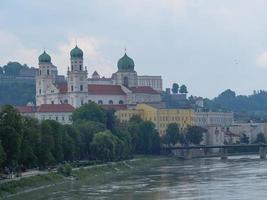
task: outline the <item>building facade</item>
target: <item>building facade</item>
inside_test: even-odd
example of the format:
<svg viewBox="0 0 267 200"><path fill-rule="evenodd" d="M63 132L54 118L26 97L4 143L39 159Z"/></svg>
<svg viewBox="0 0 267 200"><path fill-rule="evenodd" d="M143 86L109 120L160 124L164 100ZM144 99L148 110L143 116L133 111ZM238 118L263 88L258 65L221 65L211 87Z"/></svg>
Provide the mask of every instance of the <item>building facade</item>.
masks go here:
<svg viewBox="0 0 267 200"><path fill-rule="evenodd" d="M62 124L71 124L72 122L72 112L74 111L74 107L68 104L43 104L39 106L30 105L26 106L18 106L17 109L20 113L24 116L35 118L41 121L44 120L54 120Z"/></svg>
<svg viewBox="0 0 267 200"><path fill-rule="evenodd" d="M36 105L39 106L43 104L69 104L76 108L84 104L92 101L104 105L134 105L138 103L157 103L161 102L161 97L160 93L162 89L162 80L160 76L138 76L136 71L134 69L134 62L132 58L128 57L126 53L117 63L118 71L109 78L102 77L95 71L89 79L86 67L84 67L83 58L83 51L76 46L70 53L70 67L67 72L67 83L57 82L57 68L51 63L51 57L45 52L39 56L39 71L36 80Z"/></svg>
<svg viewBox="0 0 267 200"><path fill-rule="evenodd" d="M195 125L202 127L215 126L230 127L234 122L234 116L232 112L195 112Z"/></svg>
<svg viewBox="0 0 267 200"><path fill-rule="evenodd" d="M156 105L150 104L137 104L137 106L133 109L121 110L116 112L116 115L121 122L128 122L132 116L136 115L140 116L143 120L148 120L154 123L156 128L158 131L160 135L164 135L169 124L172 123L176 123L178 124L181 131L183 131L189 126L193 125L194 123L194 111L191 109L169 109Z"/></svg>

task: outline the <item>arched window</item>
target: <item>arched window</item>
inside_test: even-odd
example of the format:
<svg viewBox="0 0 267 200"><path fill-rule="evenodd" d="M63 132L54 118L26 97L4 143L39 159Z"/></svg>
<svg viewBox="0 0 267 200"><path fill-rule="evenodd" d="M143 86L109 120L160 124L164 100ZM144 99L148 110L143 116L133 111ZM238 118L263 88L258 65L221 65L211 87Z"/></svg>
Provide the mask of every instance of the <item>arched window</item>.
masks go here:
<svg viewBox="0 0 267 200"><path fill-rule="evenodd" d="M103 101L102 100L98 100L98 104L101 105L103 104Z"/></svg>
<svg viewBox="0 0 267 200"><path fill-rule="evenodd" d="M109 104L113 104L113 101L111 100L109 100Z"/></svg>
<svg viewBox="0 0 267 200"><path fill-rule="evenodd" d="M121 100L120 99L119 104L124 104L123 100Z"/></svg>
<svg viewBox="0 0 267 200"><path fill-rule="evenodd" d="M83 91L83 85L80 85L80 91Z"/></svg>
<svg viewBox="0 0 267 200"><path fill-rule="evenodd" d="M73 91L73 85L71 85L71 91Z"/></svg>
<svg viewBox="0 0 267 200"><path fill-rule="evenodd" d="M124 77L123 84L124 86L128 87L128 77Z"/></svg>
<svg viewBox="0 0 267 200"><path fill-rule="evenodd" d="M49 75L49 70L47 68L47 75Z"/></svg>
<svg viewBox="0 0 267 200"><path fill-rule="evenodd" d="M82 70L82 65L79 65L80 69L81 72Z"/></svg>
<svg viewBox="0 0 267 200"><path fill-rule="evenodd" d="M71 65L71 71L73 71L73 65Z"/></svg>
<svg viewBox="0 0 267 200"><path fill-rule="evenodd" d="M41 70L39 70L39 74L41 75Z"/></svg>

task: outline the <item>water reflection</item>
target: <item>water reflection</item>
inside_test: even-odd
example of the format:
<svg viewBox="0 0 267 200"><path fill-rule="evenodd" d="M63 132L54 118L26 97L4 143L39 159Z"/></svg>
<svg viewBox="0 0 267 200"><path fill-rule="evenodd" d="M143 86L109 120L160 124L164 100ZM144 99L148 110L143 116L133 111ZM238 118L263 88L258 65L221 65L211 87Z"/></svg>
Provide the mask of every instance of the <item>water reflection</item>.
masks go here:
<svg viewBox="0 0 267 200"><path fill-rule="evenodd" d="M85 199L102 200L106 199L113 200L120 200L124 199L131 200L157 200L161 199L172 200L176 199L187 200L230 199L228 200L245 199L266 199L267 193L267 161L260 160L255 157L244 158L240 157L235 157L225 161L216 158L208 159L196 159L187 161L175 160L167 165L164 162L161 166L137 170L130 174L120 174L114 178L97 181L95 183L90 180L75 182L48 188L43 191L36 191L11 198L13 199L75 199Z"/></svg>

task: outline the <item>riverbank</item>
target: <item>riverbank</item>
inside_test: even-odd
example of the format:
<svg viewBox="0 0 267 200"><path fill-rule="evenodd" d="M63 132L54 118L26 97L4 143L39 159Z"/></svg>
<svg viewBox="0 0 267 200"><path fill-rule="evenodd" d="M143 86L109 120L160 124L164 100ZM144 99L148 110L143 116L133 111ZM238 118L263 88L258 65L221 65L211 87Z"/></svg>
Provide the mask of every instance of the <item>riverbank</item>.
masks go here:
<svg viewBox="0 0 267 200"><path fill-rule="evenodd" d="M18 194L28 192L39 189L48 187L52 187L56 185L78 180L87 179L94 181L102 180L108 178L112 176L122 175L130 173L136 169L145 168L151 166L155 166L159 165L163 163L169 163L174 159L170 157L156 156L136 156L134 159L97 165L82 167L73 169L70 177L66 177L56 172L52 172L45 174L28 177L0 184L0 197L11 197Z"/></svg>

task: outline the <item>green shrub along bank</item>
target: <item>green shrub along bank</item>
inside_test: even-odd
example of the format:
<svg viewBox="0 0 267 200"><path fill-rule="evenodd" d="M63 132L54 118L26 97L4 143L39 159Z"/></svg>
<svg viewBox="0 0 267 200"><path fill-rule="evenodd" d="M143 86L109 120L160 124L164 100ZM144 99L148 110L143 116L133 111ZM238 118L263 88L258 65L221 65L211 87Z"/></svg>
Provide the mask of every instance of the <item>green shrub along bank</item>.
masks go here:
<svg viewBox="0 0 267 200"><path fill-rule="evenodd" d="M131 158L133 154L156 154L160 152L160 138L153 123L149 121L145 121L138 117L133 117L127 125L120 124L116 119L113 110L106 110L94 103L90 103L82 106L74 111L73 116L73 125L64 125L52 120L39 121L35 119L21 116L14 107L7 105L2 107L0 111L0 170L4 173L14 172L37 167L42 168L46 168L66 162L72 162L81 160L103 162L121 160Z"/></svg>
<svg viewBox="0 0 267 200"><path fill-rule="evenodd" d="M111 176L124 176L131 173L135 170L139 170L143 168L154 167L163 163L167 164L169 163L176 162L176 160L169 157L153 156L136 156L136 158L131 160L108 163L99 165L89 166L77 168L72 169L71 165L67 164L60 166L57 171L42 175L38 175L30 177L23 178L0 184L0 198L5 197L9 195L14 195L19 193L24 192L30 189L30 191L35 190L42 188L54 186L56 184L60 184L67 183L67 185L69 181L77 181L85 179L90 181L94 184L99 181L107 180Z"/></svg>

